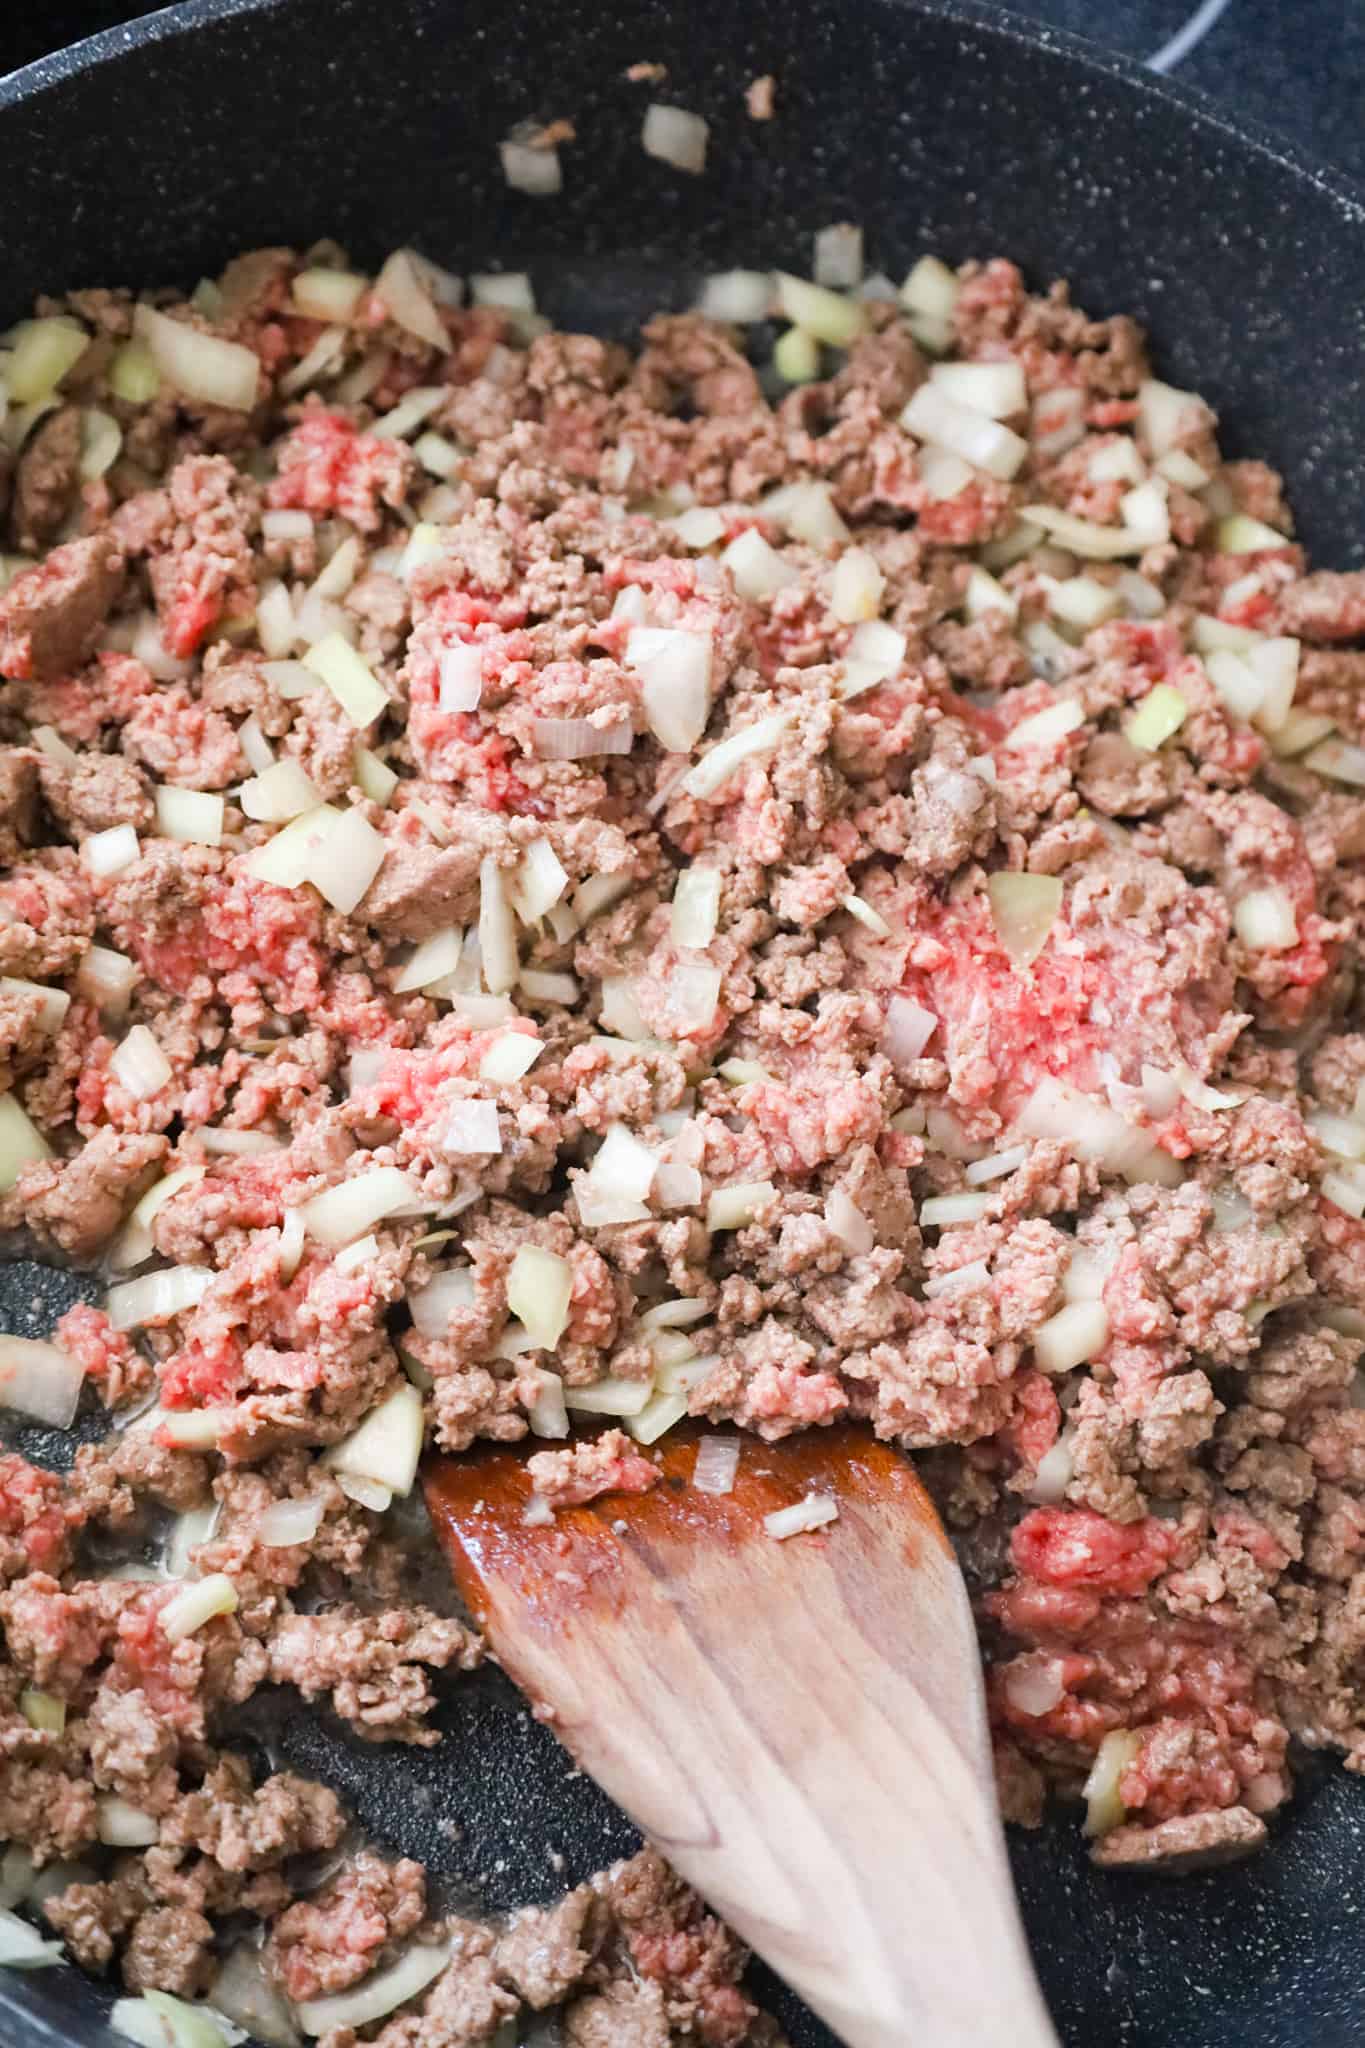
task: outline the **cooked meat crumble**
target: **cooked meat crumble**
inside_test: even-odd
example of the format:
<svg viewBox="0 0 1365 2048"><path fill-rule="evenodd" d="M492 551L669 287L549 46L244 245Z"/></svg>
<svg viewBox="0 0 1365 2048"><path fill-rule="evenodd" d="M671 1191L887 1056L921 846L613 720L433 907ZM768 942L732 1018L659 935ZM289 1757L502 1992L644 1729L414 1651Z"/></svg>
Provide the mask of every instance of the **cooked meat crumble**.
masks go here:
<svg viewBox="0 0 1365 2048"><path fill-rule="evenodd" d="M458 1619L413 1602L389 1513L426 1446L526 1440L541 1514L653 1483L650 1445L687 1411L773 1438L849 1415L917 1454L973 1573L1008 1816L1084 1792L1098 1862L1170 1870L1249 1851L1288 1794L1291 1743L1365 1757L1365 1414L1354 1397L1365 1322L1365 1052L1353 976L1365 891L1364 574L1308 573L1273 472L1221 458L1210 408L1153 378L1137 328L1028 291L1012 264L917 265L899 301L777 283L784 313L824 374L773 397L736 330L691 313L654 318L638 352L546 328L515 290L462 311L450 279L402 251L369 280L334 248L250 253L189 300L78 292L10 336L11 546L1 604L0 1223L58 1256L111 1262L108 1305L67 1314L49 1351L3 1351L16 1406L88 1385L120 1425L61 1478L7 1455L0 1470L0 1832L10 1904L35 1864L74 1866L40 1912L78 1961L143 1988L224 2001L224 1917L259 1921L258 1996L308 2005L328 2048L472 2048L523 2009L556 2009L579 2048L776 2042L739 1985L741 1949L650 1852L500 1930L441 1916L417 1865L364 1849L298 1897L291 1859L337 1849L346 1820L331 1792L282 1772L258 1784L230 1748L230 1712L268 1682L325 1703L365 1741L431 1742L432 1673L470 1668L480 1644ZM156 1509L179 1517L165 1576L96 1576L86 1538L143 1527ZM345 1997L396 1964L408 1993L354 2024Z"/></svg>

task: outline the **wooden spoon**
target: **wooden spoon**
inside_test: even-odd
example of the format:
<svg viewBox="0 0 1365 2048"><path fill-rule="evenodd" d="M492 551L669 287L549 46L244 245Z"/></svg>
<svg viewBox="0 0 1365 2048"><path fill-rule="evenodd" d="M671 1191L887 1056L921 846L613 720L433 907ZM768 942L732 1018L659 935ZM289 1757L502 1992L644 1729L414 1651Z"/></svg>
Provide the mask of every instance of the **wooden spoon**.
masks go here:
<svg viewBox="0 0 1365 2048"><path fill-rule="evenodd" d="M524 1522L532 1491L523 1456L509 1449L429 1462L425 1496L466 1603L484 1626L495 1655L573 1754L703 1896L852 2048L1057 2048L1018 1920L995 1798L976 1640L964 1584L934 1508L907 1460L857 1428L839 1425L769 1445L746 1439L733 1492L710 1496L692 1485L698 1431L673 1431L661 1446L663 1480L645 1495L615 1495L559 1512L552 1527ZM780 1542L765 1530L764 1517L815 1492L838 1502L838 1520Z"/></svg>

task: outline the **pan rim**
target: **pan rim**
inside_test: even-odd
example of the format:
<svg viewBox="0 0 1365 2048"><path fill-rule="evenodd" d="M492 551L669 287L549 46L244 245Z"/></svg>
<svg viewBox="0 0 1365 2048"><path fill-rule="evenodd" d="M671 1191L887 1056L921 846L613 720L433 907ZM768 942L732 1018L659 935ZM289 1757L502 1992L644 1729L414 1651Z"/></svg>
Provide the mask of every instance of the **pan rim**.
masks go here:
<svg viewBox="0 0 1365 2048"><path fill-rule="evenodd" d="M1208 139L1248 151L1327 202L1346 225L1365 230L1365 186L1340 169L1317 161L1287 137L1253 119L1232 114L1200 90L1076 34L978 0L860 0L877 12L960 26L1006 52L1021 46L1067 69L1125 87L1137 99L1181 115ZM141 49L187 40L197 29L235 20L283 12L296 0L178 0L130 22L79 40L0 78L0 121L8 110L34 105L46 94Z"/></svg>

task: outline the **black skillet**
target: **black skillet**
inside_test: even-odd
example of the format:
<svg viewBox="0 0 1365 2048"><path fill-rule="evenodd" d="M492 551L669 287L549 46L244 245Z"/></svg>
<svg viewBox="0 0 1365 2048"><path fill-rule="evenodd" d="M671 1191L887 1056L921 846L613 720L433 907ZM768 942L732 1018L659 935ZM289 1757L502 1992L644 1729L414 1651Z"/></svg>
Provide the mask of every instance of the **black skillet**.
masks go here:
<svg viewBox="0 0 1365 2048"><path fill-rule="evenodd" d="M976 7L907 0L717 0L561 0L192 0L0 81L0 318L18 316L38 290L95 283L189 282L244 247L334 234L369 262L408 240L456 270L530 265L542 305L560 323L626 332L653 307L688 304L698 272L735 263L803 267L815 228L843 218L866 224L873 261L898 277L916 253L1014 255L1036 283L1066 274L1088 308L1135 311L1152 328L1165 374L1203 390L1223 414L1232 451L1264 455L1288 473L1303 534L1321 564L1353 566L1365 541L1365 472L1358 451L1365 396L1365 214L1357 197L1288 151L1133 67ZM1017 1876L1043 1982L1065 2040L1080 2048L1347 2048L1365 2041L1365 1798L1358 1783L1312 1766L1270 1849L1252 1864L1178 1883L1096 1876L1070 1819L1015 1842ZM336 1783L374 1834L470 1887L492 1909L551 1896L633 1845L632 1831L492 1676L452 1687L442 1717L451 1739L434 1753L352 1747L307 1714L287 1722L288 1760ZM67 1971L0 1977L0 2048L108 2048L107 1995ZM644 158L637 143L645 90L621 78L637 59L668 64L665 98L705 114L713 129L708 175L693 181ZM526 116L576 120L561 199L530 201L504 188L495 144ZM38 1334L56 1311L28 1266L0 1274L0 1324ZM741 89L765 71L778 79L777 120L748 121ZM822 2029L788 2011L797 2048L829 2047Z"/></svg>

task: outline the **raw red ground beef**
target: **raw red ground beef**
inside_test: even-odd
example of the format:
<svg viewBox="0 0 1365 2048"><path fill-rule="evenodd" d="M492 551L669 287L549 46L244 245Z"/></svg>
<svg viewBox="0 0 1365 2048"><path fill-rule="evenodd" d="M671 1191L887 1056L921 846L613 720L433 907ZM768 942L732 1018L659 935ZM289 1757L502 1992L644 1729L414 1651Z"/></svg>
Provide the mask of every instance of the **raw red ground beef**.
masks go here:
<svg viewBox="0 0 1365 2048"><path fill-rule="evenodd" d="M373 1849L336 1859L346 1820L332 1794L283 1772L258 1783L231 1749L232 1711L268 1682L325 1704L364 1740L428 1742L433 1680L481 1654L461 1620L414 1598L392 1500L420 1446L525 1440L542 1516L654 1482L653 1440L684 1409L773 1438L849 1415L915 1453L974 1569L1006 1812L1023 1821L1084 1789L1099 1863L1173 1870L1250 1851L1289 1792L1293 1747L1330 1747L1365 1769L1365 1415L1355 1392L1365 1326L1365 1038L1352 966L1365 904L1363 578L1307 570L1275 475L1221 458L1210 408L1155 381L1131 321L1095 321L1000 261L924 276L908 304L860 300L862 332L819 381L784 392L733 331L690 314L660 316L630 353L489 307L428 306L442 347L398 324L366 279L331 339L293 301L297 274L341 257L255 251L171 316L260 362L252 411L209 406L159 380L121 292L42 309L99 328L19 455L0 603L0 1078L6 1087L0 1224L83 1262L114 1253L109 1307L73 1310L55 1336L121 1425L64 1478L0 1460L0 1840L78 1866L42 1910L81 1963L190 1997L213 1990L230 1915L265 1928L261 1966L289 1999L342 1995L417 1942L450 1945L442 1974L379 2028L332 2027L326 2048L473 2048L524 2007L556 2011L577 2048L775 2042L740 1987L739 1946L650 1853L500 1930L443 1916L418 1867ZM110 1571L110 1543L164 1509L179 1517L159 1580ZM119 439L103 476L80 475L91 409ZM107 1848L111 1799L134 1807L148 1847ZM295 1881L301 1855L331 1858L311 1891ZM562 1443L586 1403L606 1424Z"/></svg>

